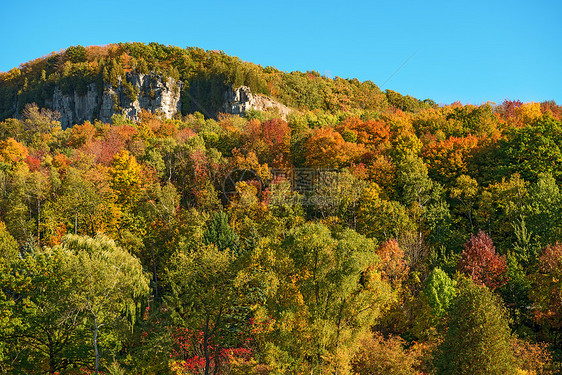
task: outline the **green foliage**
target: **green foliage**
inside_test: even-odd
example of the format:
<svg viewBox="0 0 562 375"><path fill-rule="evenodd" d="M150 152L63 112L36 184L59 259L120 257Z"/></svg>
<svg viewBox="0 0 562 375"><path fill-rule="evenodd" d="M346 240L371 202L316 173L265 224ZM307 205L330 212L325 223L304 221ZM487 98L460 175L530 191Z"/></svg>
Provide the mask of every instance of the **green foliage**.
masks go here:
<svg viewBox="0 0 562 375"><path fill-rule="evenodd" d="M47 250L34 255L16 259L0 275L0 322L1 350L0 355L3 370L9 373L43 374L46 370L51 373L76 369L86 363L89 355L89 330L80 306L75 303L75 297L79 284L74 273L69 266L71 256L63 251L55 250Z"/></svg>
<svg viewBox="0 0 562 375"><path fill-rule="evenodd" d="M236 255L239 247L239 237L230 227L228 223L228 215L224 212L217 212L212 217L203 235L203 242L207 245L215 245L219 251L223 251L228 250Z"/></svg>
<svg viewBox="0 0 562 375"><path fill-rule="evenodd" d="M462 279L458 286L458 295L453 302L449 314L448 329L443 342L440 347L437 358L437 370L439 374L485 374L489 375L498 374L516 374L515 359L511 346L512 336L508 325L507 314L499 299L484 286L479 286L466 279Z"/></svg>
<svg viewBox="0 0 562 375"><path fill-rule="evenodd" d="M80 45L76 46L72 46L67 48L65 52L66 57L73 63L78 63L85 62L87 59L87 53L86 48Z"/></svg>
<svg viewBox="0 0 562 375"><path fill-rule="evenodd" d="M540 173L549 173L559 181L562 177L562 171L559 167L562 163L562 122L544 114L537 122L528 124L521 128L513 128L508 139L500 143L500 162L498 166L498 173L507 174L518 172L527 180L536 181Z"/></svg>
<svg viewBox="0 0 562 375"><path fill-rule="evenodd" d="M0 263L9 263L16 259L19 254L19 249L17 241L14 239L8 231L4 222L0 221Z"/></svg>
<svg viewBox="0 0 562 375"><path fill-rule="evenodd" d="M439 319L447 314L449 307L456 296L457 292L456 287L456 282L450 278L446 273L439 268L434 268L429 275L423 292L426 299L432 310L433 315Z"/></svg>
<svg viewBox="0 0 562 375"><path fill-rule="evenodd" d="M75 289L71 295L72 302L75 307L83 312L93 333L94 360L90 363L95 362L95 370L98 370L101 356L108 357L104 349L100 354L100 341L110 351L113 345L114 355L121 344L110 335L106 327L110 327L114 330L133 324L139 314L141 300L148 294L149 289L148 280L138 259L116 245L114 241L102 236L94 238L72 235L67 235L63 240L62 244L54 249L69 255L67 262L74 284Z"/></svg>

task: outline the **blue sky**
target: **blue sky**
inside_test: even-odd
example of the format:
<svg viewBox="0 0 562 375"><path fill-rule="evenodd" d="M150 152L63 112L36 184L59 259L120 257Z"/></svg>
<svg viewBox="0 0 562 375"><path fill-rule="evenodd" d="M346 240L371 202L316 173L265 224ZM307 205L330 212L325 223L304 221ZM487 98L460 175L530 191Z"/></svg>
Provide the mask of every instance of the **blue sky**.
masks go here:
<svg viewBox="0 0 562 375"><path fill-rule="evenodd" d="M41 1L31 0L26 2L6 1L1 6L3 16L0 25L0 71L6 71L24 62L73 45L101 45L123 41L156 42L184 47L195 46L207 49L217 49L264 66L271 65L285 71L300 70L315 70L328 76L371 80L383 89L390 89L422 99L428 98L446 104L456 101L478 104L488 101L500 103L506 98L527 101L555 100L562 105L562 2L537 0L531 1L384 1L242 1L110 1Z"/></svg>

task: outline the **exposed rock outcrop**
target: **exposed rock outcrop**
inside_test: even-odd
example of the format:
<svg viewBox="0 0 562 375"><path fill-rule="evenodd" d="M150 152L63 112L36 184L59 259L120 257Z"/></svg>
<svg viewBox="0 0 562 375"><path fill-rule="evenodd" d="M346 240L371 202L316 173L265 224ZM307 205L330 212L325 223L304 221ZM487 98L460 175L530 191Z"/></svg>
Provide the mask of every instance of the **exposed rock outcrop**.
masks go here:
<svg viewBox="0 0 562 375"><path fill-rule="evenodd" d="M75 90L72 95L65 94L56 86L51 103L47 100L47 105L53 110L61 114L60 122L62 127L66 128L74 124L97 119L103 122L109 122L114 114L121 114L132 119L136 119L139 112L144 109L153 112L159 112L167 118L173 117L181 108L181 99L180 94L183 83L172 78L165 78L156 74L127 74L125 80L120 80L116 88L106 82L102 90L98 90L96 83L88 84L85 95L79 95Z"/></svg>
<svg viewBox="0 0 562 375"><path fill-rule="evenodd" d="M291 112L290 108L266 96L258 94L252 94L250 88L246 86L242 86L236 89L231 87L225 94L225 103L223 107L223 112L242 116L249 109L264 111L270 110L277 111L282 118L286 119L287 115Z"/></svg>

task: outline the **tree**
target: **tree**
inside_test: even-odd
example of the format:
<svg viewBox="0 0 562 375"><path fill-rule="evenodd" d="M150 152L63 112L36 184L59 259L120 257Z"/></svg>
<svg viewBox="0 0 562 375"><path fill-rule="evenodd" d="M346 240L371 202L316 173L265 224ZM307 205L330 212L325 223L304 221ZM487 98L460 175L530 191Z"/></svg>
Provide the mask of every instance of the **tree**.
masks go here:
<svg viewBox="0 0 562 375"><path fill-rule="evenodd" d="M28 151L26 147L22 143L18 142L12 138L9 138L0 142L0 161L13 164L24 160L28 155Z"/></svg>
<svg viewBox="0 0 562 375"><path fill-rule="evenodd" d="M240 323L241 317L236 315L241 299L237 292L234 282L236 267L236 258L230 249L219 250L215 244L206 245L200 244L198 248L191 252L179 251L171 258L166 274L166 283L169 288L169 293L164 299L166 303L171 309L171 315L175 324L187 330L185 340L191 343L192 350L187 356L203 358L203 370L205 375L212 373L217 374L221 365L220 352L233 338L229 337ZM201 351L197 350L200 344Z"/></svg>
<svg viewBox="0 0 562 375"><path fill-rule="evenodd" d="M114 156L111 167L110 173L112 177L111 183L113 188L117 194L117 203L128 206L135 202L140 193L142 181L142 167L137 163L136 158L127 151L121 151Z"/></svg>
<svg viewBox="0 0 562 375"><path fill-rule="evenodd" d="M76 45L78 46L72 46L67 48L65 52L66 56L70 61L74 63L78 63L86 61L87 57L87 53L86 48L80 45Z"/></svg>
<svg viewBox="0 0 562 375"><path fill-rule="evenodd" d="M450 190L450 197L459 202L458 207L454 210L465 217L467 219L470 226L470 232L473 231L475 222L474 213L476 210L476 204L480 189L476 180L466 175L462 175L456 178L455 183Z"/></svg>
<svg viewBox="0 0 562 375"><path fill-rule="evenodd" d="M398 336L392 336L386 339L380 333L376 332L371 337L361 340L359 349L353 359L352 363L353 373L359 375L416 375L420 373L415 368L419 366L420 358L420 353L416 349L415 345L406 350L406 341Z"/></svg>
<svg viewBox="0 0 562 375"><path fill-rule="evenodd" d="M23 258L18 258L0 273L0 343L0 355L3 369L9 372L42 374L47 371L51 374L80 367L86 363L88 354L87 327L84 323L81 306L75 303L74 296L77 292L74 272L69 268L71 255L61 250L45 249L34 256L28 255Z"/></svg>
<svg viewBox="0 0 562 375"><path fill-rule="evenodd" d="M216 212L213 216L207 226L206 230L203 235L203 243L207 245L215 245L219 251L229 250L235 254L238 254L238 244L239 238L235 231L230 226L228 223L228 215L224 212Z"/></svg>
<svg viewBox="0 0 562 375"><path fill-rule="evenodd" d="M562 193L556 180L549 174L539 174L538 181L529 188L529 196L522 208L522 213L524 216L524 223L533 241L539 244L540 248L562 241ZM537 254L528 254L532 256ZM531 257L530 261L535 259ZM520 225L522 223L515 223Z"/></svg>
<svg viewBox="0 0 562 375"><path fill-rule="evenodd" d="M381 277L392 285L394 289L399 289L403 281L407 279L409 271L409 267L404 253L395 239L391 239L381 243L376 252L380 259L380 265Z"/></svg>
<svg viewBox="0 0 562 375"><path fill-rule="evenodd" d="M307 223L290 231L279 249L277 262L266 267L276 274L275 280L271 280L274 290L265 315L271 317L262 322L272 327L265 338L270 358L275 358L288 371L345 373L349 368L349 363L356 348L356 340L362 337L393 297L389 285L383 281L376 269L378 260L374 253L375 247L372 241L348 229L337 235L332 235L326 226L319 224ZM261 247L258 251L272 251Z"/></svg>
<svg viewBox="0 0 562 375"><path fill-rule="evenodd" d="M507 265L505 256L500 256L495 252L495 248L490 237L481 230L477 235L472 235L470 239L466 242L464 249L461 255L461 259L458 266L459 270L470 276L476 283L484 285L493 290L502 286L507 282L506 274L507 270Z"/></svg>
<svg viewBox="0 0 562 375"><path fill-rule="evenodd" d="M4 262L9 263L16 259L19 254L19 249L17 241L14 239L8 231L4 222L0 221L0 263Z"/></svg>
<svg viewBox="0 0 562 375"><path fill-rule="evenodd" d="M354 143L345 141L341 134L329 127L324 127L319 129L305 142L304 147L306 151L306 156L307 164L314 167L335 168L347 166L358 159L365 151L363 147Z"/></svg>
<svg viewBox="0 0 562 375"><path fill-rule="evenodd" d="M528 182L522 179L520 175L516 173L508 179L502 178L501 182L491 184L484 189L479 199L479 207L477 213L477 223L489 234L494 237L496 245L506 252L514 241L513 234L513 224L521 217L523 208L528 200Z"/></svg>
<svg viewBox="0 0 562 375"><path fill-rule="evenodd" d="M532 299L536 305L535 317L551 330L546 332L550 339L558 345L562 342L559 331L562 324L562 244L558 244L547 246L539 258L539 272L532 276L533 284L533 288L530 294Z"/></svg>
<svg viewBox="0 0 562 375"><path fill-rule="evenodd" d="M506 139L500 142L497 170L498 175L504 175L517 172L521 174L527 180L535 181L540 173L549 173L557 179L562 178L562 170L560 167L562 164L562 121L557 120L548 115L544 115L536 121L532 122L521 128L514 128Z"/></svg>
<svg viewBox="0 0 562 375"><path fill-rule="evenodd" d="M445 316L457 293L456 282L449 277L446 273L439 268L434 268L429 275L423 293L428 303L432 310L433 315L437 318L441 318Z"/></svg>
<svg viewBox="0 0 562 375"><path fill-rule="evenodd" d="M99 372L100 358L100 329L107 327L114 329L128 325L127 319L133 322L139 311L139 303L149 292L148 278L144 274L139 260L116 245L114 241L102 236L91 237L71 235L67 235L55 250L62 251L70 254L68 265L72 273L72 278L75 283L72 301L77 308L83 311L92 327L93 335L92 339L95 356L95 374Z"/></svg>
<svg viewBox="0 0 562 375"><path fill-rule="evenodd" d="M463 138L451 137L443 141L433 142L426 145L422 152L423 157L429 167L429 172L432 177L442 183L450 183L463 174L468 174L470 158L477 149L479 140L474 136L468 136Z"/></svg>
<svg viewBox="0 0 562 375"><path fill-rule="evenodd" d="M444 340L440 346L437 355L437 374L451 374L498 375L515 374L515 358L511 346L512 339L506 312L497 296L492 293L487 287L477 284L467 279L462 279L459 285L459 293L453 302L449 314L448 328Z"/></svg>
<svg viewBox="0 0 562 375"><path fill-rule="evenodd" d="M358 231L366 236L374 238L378 241L382 241L396 238L400 235L407 232L416 230L416 225L409 216L405 207L398 202L384 199L380 195L381 191L378 185L374 184L364 190L361 198L357 224Z"/></svg>
<svg viewBox="0 0 562 375"><path fill-rule="evenodd" d="M277 160L277 163L287 162L288 157L291 132L286 121L279 119L274 119L261 122L254 120L249 122L248 140L245 144L246 151L253 151L258 156L259 160L270 165Z"/></svg>

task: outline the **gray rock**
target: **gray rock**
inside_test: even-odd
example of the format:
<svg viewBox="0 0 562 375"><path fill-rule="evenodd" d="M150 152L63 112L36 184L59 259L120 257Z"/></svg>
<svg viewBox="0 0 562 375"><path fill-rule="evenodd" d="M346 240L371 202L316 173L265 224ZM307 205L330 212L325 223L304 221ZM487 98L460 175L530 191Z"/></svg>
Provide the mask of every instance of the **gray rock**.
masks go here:
<svg viewBox="0 0 562 375"><path fill-rule="evenodd" d="M242 86L236 89L231 87L225 94L225 102L222 109L226 113L243 116L246 111L251 109L255 110L264 111L270 110L277 111L282 118L286 119L287 115L291 112L290 108L266 96L258 94L252 94L250 88L246 86Z"/></svg>
<svg viewBox="0 0 562 375"><path fill-rule="evenodd" d="M59 87L55 88L52 101L46 103L52 110L57 111L61 114L60 122L62 127L66 128L75 124L98 119L103 122L110 122L113 114L121 114L131 119L136 120L139 113L143 110L160 113L167 118L172 118L181 108L181 90L183 83L172 78L165 78L156 74L146 74L127 73L126 81L120 80L116 88L106 83L100 93L95 83L88 85L86 95L78 95L76 91L71 95L63 94ZM128 95L126 85L133 88L133 94L138 93L137 95Z"/></svg>

